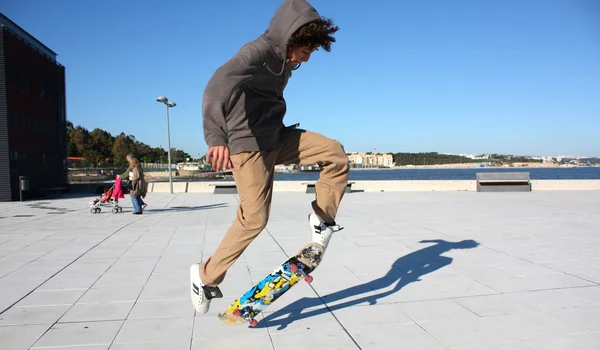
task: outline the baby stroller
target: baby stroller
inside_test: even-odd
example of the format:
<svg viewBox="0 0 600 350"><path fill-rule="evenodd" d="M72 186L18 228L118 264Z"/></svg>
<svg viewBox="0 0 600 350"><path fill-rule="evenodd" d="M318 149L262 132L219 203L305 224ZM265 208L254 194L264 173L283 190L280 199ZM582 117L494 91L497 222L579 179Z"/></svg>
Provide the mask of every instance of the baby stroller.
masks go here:
<svg viewBox="0 0 600 350"><path fill-rule="evenodd" d="M112 213L116 214L122 212L122 207L119 206L118 201L119 198L124 198L124 196L121 187L121 179L117 174L116 179L114 184L102 193L101 197L94 200L90 203L90 213L95 214L101 212L101 206L112 207Z"/></svg>

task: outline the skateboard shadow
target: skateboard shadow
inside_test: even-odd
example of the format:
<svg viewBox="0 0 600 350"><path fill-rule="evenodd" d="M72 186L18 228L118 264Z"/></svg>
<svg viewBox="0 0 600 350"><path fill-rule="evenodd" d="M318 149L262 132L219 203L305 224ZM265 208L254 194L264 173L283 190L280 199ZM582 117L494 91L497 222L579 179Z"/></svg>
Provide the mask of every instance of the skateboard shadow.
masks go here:
<svg viewBox="0 0 600 350"><path fill-rule="evenodd" d="M455 249L471 249L476 247L480 244L473 240L465 240L458 242L450 242L438 239L436 240L423 240L419 243L434 243L434 244L399 258L392 264L390 270L383 276L374 280L323 296L302 298L289 305L266 316L257 324L256 328L264 328L278 326L278 330L284 329L294 321L353 306L364 303L375 305L379 299L395 293L411 283L421 281L420 277L438 270L452 263L453 259L442 254ZM332 305L333 302L339 301L349 298L359 296L367 293L367 295L341 303ZM391 286L394 288L376 294L372 293ZM305 310L319 306L324 307L302 312Z"/></svg>

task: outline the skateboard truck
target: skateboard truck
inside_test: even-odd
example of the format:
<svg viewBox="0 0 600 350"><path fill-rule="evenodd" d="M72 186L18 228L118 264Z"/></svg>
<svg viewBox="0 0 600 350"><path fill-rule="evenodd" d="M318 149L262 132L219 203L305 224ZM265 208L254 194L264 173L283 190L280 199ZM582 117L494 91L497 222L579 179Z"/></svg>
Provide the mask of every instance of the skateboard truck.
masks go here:
<svg viewBox="0 0 600 350"><path fill-rule="evenodd" d="M290 270L291 272L300 274L304 279L305 281L306 282L310 284L313 281L313 277L311 275L307 275L303 270L298 271L298 266L295 264L290 264Z"/></svg>

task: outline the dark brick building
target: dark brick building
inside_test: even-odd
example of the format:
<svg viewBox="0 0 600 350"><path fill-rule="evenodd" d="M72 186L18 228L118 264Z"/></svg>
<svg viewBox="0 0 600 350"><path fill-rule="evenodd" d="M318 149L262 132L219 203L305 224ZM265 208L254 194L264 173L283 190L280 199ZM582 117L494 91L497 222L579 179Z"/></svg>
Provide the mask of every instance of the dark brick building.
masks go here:
<svg viewBox="0 0 600 350"><path fill-rule="evenodd" d="M19 176L26 176L29 180L29 191L23 192L25 198L34 198L51 189L67 188L66 159L67 146L66 125L65 68L56 61L56 53L51 50L1 13L0 14L0 201L19 200Z"/></svg>

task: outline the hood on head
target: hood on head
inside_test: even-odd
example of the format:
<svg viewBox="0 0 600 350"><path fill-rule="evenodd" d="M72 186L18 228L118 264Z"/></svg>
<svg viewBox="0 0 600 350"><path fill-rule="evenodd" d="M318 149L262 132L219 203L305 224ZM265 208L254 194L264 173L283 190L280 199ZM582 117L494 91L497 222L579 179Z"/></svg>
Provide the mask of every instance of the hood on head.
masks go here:
<svg viewBox="0 0 600 350"><path fill-rule="evenodd" d="M287 43L292 34L296 31L303 25L311 21L321 19L316 9L305 0L284 0L277 10L272 19L268 28L265 32L266 37L275 45L278 56L285 62L287 58Z"/></svg>

